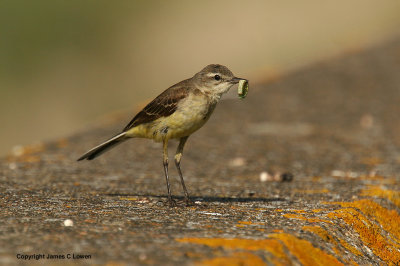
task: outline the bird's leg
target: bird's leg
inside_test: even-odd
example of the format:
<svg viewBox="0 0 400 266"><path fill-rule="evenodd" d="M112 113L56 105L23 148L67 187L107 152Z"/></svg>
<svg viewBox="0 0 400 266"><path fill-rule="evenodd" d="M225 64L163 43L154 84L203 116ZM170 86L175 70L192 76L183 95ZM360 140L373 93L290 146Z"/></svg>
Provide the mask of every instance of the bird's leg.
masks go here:
<svg viewBox="0 0 400 266"><path fill-rule="evenodd" d="M188 136L181 138L175 155L175 164L177 168L181 181L182 186L184 191L185 197L185 201L187 205L191 205L194 203L190 200L188 192L185 185L182 173L180 167L180 163L182 156L184 146L188 138Z"/></svg>
<svg viewBox="0 0 400 266"><path fill-rule="evenodd" d="M168 203L171 207L176 206L176 204L174 200L172 199L171 195L169 179L168 170L168 141L169 140L165 139L163 141L163 162L165 175L166 179L168 194Z"/></svg>

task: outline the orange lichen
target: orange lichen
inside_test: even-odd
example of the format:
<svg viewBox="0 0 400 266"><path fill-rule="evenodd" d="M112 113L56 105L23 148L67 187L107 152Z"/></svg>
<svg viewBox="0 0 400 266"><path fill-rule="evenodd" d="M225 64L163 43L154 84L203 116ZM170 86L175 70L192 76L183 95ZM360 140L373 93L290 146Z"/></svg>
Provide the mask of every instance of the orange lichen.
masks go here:
<svg viewBox="0 0 400 266"><path fill-rule="evenodd" d="M247 225L251 225L254 224L250 221L238 221L239 224Z"/></svg>
<svg viewBox="0 0 400 266"><path fill-rule="evenodd" d="M203 260L197 263L197 265L203 265L218 266L231 265L236 266L234 265L241 266L262 266L266 265L264 261L258 256L252 253L248 252L236 252L231 255L232 256L222 257L218 257L210 259Z"/></svg>
<svg viewBox="0 0 400 266"><path fill-rule="evenodd" d="M379 225L372 222L366 216L362 214L355 208L359 208L361 211L365 210L369 213L371 212L367 210L366 204L370 204L373 205L373 201L368 200L352 202L347 203L341 202L334 203L350 208L347 208L336 210L328 214L328 217L334 219L341 219L357 232L364 244L370 248L374 254L386 262L400 263L400 253L398 250L400 245L382 235L382 231ZM386 217L381 219L387 219Z"/></svg>
<svg viewBox="0 0 400 266"><path fill-rule="evenodd" d="M349 265L358 266L359 264L354 261L350 259L350 260L347 261L348 266Z"/></svg>
<svg viewBox="0 0 400 266"><path fill-rule="evenodd" d="M308 213L306 211L302 210L290 210L291 212L300 213Z"/></svg>
<svg viewBox="0 0 400 266"><path fill-rule="evenodd" d="M248 239L240 239L236 238L232 239L218 238L182 238L176 240L180 242L185 242L206 245L212 247L223 247L227 249L236 249L253 250L251 251L269 249L274 251L274 253L282 253L281 256L284 257L283 249L281 247L280 243L275 240L267 239L258 240Z"/></svg>
<svg viewBox="0 0 400 266"><path fill-rule="evenodd" d="M300 239L293 235L285 233L278 234L273 234L268 236L270 237L282 241L292 254L299 260L301 264L306 265L344 265L339 261L333 256L325 252L320 249L315 247L308 241Z"/></svg>
<svg viewBox="0 0 400 266"><path fill-rule="evenodd" d="M318 222L332 223L332 222L326 219L316 218L310 217L306 217L302 215L293 213L286 213L288 214L283 214L284 217L291 219L297 219L306 221L312 223L320 223Z"/></svg>
<svg viewBox="0 0 400 266"><path fill-rule="evenodd" d="M325 211L325 209L313 209L312 212L316 213Z"/></svg>
<svg viewBox="0 0 400 266"><path fill-rule="evenodd" d="M342 246L353 254L361 256L362 254L361 252L354 247L349 244L344 240L338 237L335 237L339 240L338 241L330 234L326 230L319 226L304 226L302 229L306 231L312 232L320 237L326 242L331 243L336 254L339 255L341 254L340 249L340 245Z"/></svg>
<svg viewBox="0 0 400 266"><path fill-rule="evenodd" d="M400 192L398 191L383 189L379 186L374 186L372 185L368 187L368 188L361 191L361 195L364 196L372 196L381 198L385 198L389 200L395 204L396 206L400 208Z"/></svg>
<svg viewBox="0 0 400 266"><path fill-rule="evenodd" d="M238 225L239 224L244 226L245 225L265 225L265 223L256 222L248 221L238 221Z"/></svg>
<svg viewBox="0 0 400 266"><path fill-rule="evenodd" d="M282 244L278 240L272 239L253 240L251 239L235 239L213 238L181 238L176 240L181 242L197 244L201 244L216 248L219 247L223 247L224 249L233 250L242 249L240 250L254 251L263 250L268 252L272 255L271 262L276 265L286 265L291 262L285 253Z"/></svg>
<svg viewBox="0 0 400 266"><path fill-rule="evenodd" d="M267 239L256 240L248 239L235 239L213 238L208 239L196 238L189 238L177 239L177 241L205 245L215 248L219 247L237 252L225 257L220 257L220 253L215 253L218 257L200 262L203 264L218 265L228 264L239 265L255 265L259 262L264 263L260 258L250 251L266 251L265 259L269 262L279 265L290 264L294 256L301 264L310 265L342 265L338 258L347 264L357 264L344 255L348 252L357 256L364 255L361 251L336 235L332 235L329 230L317 225L313 226L304 226L303 229L319 236L324 242L329 244L333 253L331 254L313 246L309 241L299 238L291 234L284 233L282 229L275 229L273 234L268 235ZM387 263L400 264L400 226L398 226L400 219L400 214L395 210L388 209L369 199L363 199L352 202L326 202L326 204L339 204L342 208L332 211L327 209L303 210L291 210L287 213L281 215L287 218L303 220L312 223L324 223L329 228L333 224L342 226L346 224L359 235L359 239L378 257ZM378 186L371 186L367 189L362 191L362 196L375 196L391 200L396 206L400 206L400 193L392 190L385 190ZM238 221L237 226L242 227L263 224L250 221ZM324 218L308 217L320 212L324 212ZM250 264L245 264L247 259L254 262ZM285 212L281 209L275 209L276 212Z"/></svg>
<svg viewBox="0 0 400 266"><path fill-rule="evenodd" d="M352 253L356 255L358 255L362 256L363 254L357 249L353 246L348 243L343 239L342 238L338 238L340 244L345 248Z"/></svg>
<svg viewBox="0 0 400 266"><path fill-rule="evenodd" d="M333 238L327 231L319 226L303 226L302 228L303 230L311 232L317 235L323 239L325 241L330 243L334 243L334 245L336 241Z"/></svg>
<svg viewBox="0 0 400 266"><path fill-rule="evenodd" d="M307 220L307 218L299 214L289 213L285 214L283 214L283 217L290 218L290 219L294 219Z"/></svg>
<svg viewBox="0 0 400 266"><path fill-rule="evenodd" d="M229 250L235 250L240 249L250 251L265 250L273 256L269 260L275 265L286 265L291 263L288 257L285 253L285 248L303 264L306 265L313 265L317 264L322 265L343 265L335 257L315 247L309 242L287 233L276 233L268 236L270 238L261 240L241 239L206 238L187 238L177 239L177 241L182 242L206 245L212 247L222 247ZM235 263L240 260L235 259L234 257L230 256L231 257L217 258L214 260L207 260L208 263L210 261L215 262L230 262Z"/></svg>
<svg viewBox="0 0 400 266"><path fill-rule="evenodd" d="M355 207L361 210L365 214L370 217L374 218L379 225L387 232L391 235L391 236L396 242L400 243L400 225L399 227L400 219L400 215L394 210L390 210L381 206L377 203L371 200L363 199L365 200L361 200L353 202L340 203L341 206L346 207Z"/></svg>

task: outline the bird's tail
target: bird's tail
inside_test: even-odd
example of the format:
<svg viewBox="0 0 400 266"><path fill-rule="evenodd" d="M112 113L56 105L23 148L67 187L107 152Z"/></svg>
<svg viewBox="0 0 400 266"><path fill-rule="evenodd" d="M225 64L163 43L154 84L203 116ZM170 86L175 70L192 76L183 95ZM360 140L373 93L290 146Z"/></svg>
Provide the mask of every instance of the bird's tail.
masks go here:
<svg viewBox="0 0 400 266"><path fill-rule="evenodd" d="M119 144L128 139L128 137L126 137L126 132L123 132L113 137L101 144L93 148L87 152L78 159L78 161L85 160L83 159L92 160L99 156L103 153Z"/></svg>

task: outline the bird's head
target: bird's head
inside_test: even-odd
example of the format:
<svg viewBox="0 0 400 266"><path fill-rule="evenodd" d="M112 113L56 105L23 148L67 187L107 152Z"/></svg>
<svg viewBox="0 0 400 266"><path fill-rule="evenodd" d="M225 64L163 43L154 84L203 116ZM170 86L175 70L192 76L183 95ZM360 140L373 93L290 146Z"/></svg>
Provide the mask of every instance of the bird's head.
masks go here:
<svg viewBox="0 0 400 266"><path fill-rule="evenodd" d="M229 90L233 85L238 83L238 82L243 79L235 77L231 71L225 66L217 64L210 64L201 70L201 71L194 75L192 79L199 89L203 90L203 91L212 93L220 95L229 91Z"/></svg>

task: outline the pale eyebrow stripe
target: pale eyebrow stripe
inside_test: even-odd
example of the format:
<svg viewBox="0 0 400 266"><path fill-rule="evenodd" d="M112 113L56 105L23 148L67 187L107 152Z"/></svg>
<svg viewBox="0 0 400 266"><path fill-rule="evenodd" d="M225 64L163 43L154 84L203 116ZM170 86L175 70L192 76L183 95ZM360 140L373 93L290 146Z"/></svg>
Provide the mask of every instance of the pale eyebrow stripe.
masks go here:
<svg viewBox="0 0 400 266"><path fill-rule="evenodd" d="M212 77L216 75L218 75L223 76L219 73L211 73L207 74L207 76Z"/></svg>

